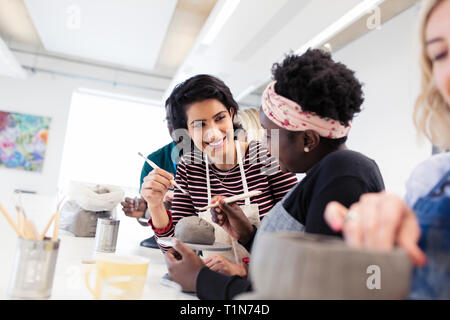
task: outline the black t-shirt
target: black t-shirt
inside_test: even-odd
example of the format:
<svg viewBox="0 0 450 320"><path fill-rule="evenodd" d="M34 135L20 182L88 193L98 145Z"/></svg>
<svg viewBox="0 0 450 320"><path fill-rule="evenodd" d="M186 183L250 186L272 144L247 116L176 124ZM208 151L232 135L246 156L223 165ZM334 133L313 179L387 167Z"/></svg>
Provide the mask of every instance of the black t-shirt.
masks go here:
<svg viewBox="0 0 450 320"><path fill-rule="evenodd" d="M384 183L377 164L372 160L360 153L348 150L332 152L324 158L309 171L306 176L295 188L291 195L284 201L284 208L297 220L305 226L305 232L319 234L341 236L341 234L333 232L324 219L324 211L327 204L332 201L337 201L347 207L358 201L362 194L384 191ZM205 267L200 272L197 279L197 294L200 299L231 299L241 293L251 291L251 285L249 281L236 276L228 277L212 271Z"/></svg>
<svg viewBox="0 0 450 320"><path fill-rule="evenodd" d="M367 193L374 193L379 192L385 189L383 180L377 164L371 159L358 152L347 150L332 152L324 158L309 171L306 176L298 185L295 190L285 201L283 206L295 219L305 226L305 232L309 233L340 236L342 234L333 232L324 220L324 212L328 202L337 201L346 207L350 207L353 203L358 202L361 195Z"/></svg>

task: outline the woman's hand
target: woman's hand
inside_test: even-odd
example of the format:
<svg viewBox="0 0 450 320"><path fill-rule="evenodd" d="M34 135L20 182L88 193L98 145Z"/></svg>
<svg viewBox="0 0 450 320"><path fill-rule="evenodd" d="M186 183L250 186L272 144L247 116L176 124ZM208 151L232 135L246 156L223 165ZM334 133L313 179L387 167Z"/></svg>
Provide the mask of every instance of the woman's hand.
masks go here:
<svg viewBox="0 0 450 320"><path fill-rule="evenodd" d="M222 196L217 196L213 198L212 203L219 202L219 207L211 209L212 221L222 227L231 237L240 241L243 243L247 243L251 237L254 229L253 226L245 215L245 214L242 210L236 203L228 204L223 201L226 198Z"/></svg>
<svg viewBox="0 0 450 320"><path fill-rule="evenodd" d="M166 171L162 169L157 168L150 172L148 176L144 178L144 180L141 189L141 195L146 201L151 212L153 208L160 208L163 204L164 198L168 191L168 189L173 187L173 175Z"/></svg>
<svg viewBox="0 0 450 320"><path fill-rule="evenodd" d="M174 192L173 190L169 190L165 195L164 198L164 202L168 202L172 203L174 196Z"/></svg>
<svg viewBox="0 0 450 320"><path fill-rule="evenodd" d="M196 285L197 277L200 271L205 265L201 258L191 249L188 247L180 240L175 240L176 242L175 246L168 251L165 256L166 266L167 264L169 278L180 285L185 292L196 292Z"/></svg>
<svg viewBox="0 0 450 320"><path fill-rule="evenodd" d="M357 247L384 250L392 250L395 245L404 248L415 265L422 266L426 263L426 256L417 245L420 237L420 227L414 213L400 197L382 192L384 193L368 194L361 196L360 201L352 205L349 210L337 202L332 202L328 204L325 210L325 219L331 228L336 232L342 231L346 242L353 247Z"/></svg>
<svg viewBox="0 0 450 320"><path fill-rule="evenodd" d="M138 206L136 209L135 203L135 199L133 199L128 197L122 202L121 203L123 212L124 212L126 216L134 218L142 218L145 216L145 212L147 208L147 204L146 201L141 198L138 199Z"/></svg>
<svg viewBox="0 0 450 320"><path fill-rule="evenodd" d="M204 263L205 263L207 267L213 271L229 276L234 276L236 275L246 279L247 276L247 268L243 263L239 264L235 264L230 262L221 256L219 255L215 255L204 259Z"/></svg>

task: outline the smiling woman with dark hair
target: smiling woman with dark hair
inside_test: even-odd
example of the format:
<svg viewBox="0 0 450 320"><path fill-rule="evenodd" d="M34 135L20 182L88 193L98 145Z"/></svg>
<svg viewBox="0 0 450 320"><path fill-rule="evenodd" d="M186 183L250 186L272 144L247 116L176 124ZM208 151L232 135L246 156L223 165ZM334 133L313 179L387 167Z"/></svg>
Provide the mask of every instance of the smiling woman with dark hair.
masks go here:
<svg viewBox="0 0 450 320"><path fill-rule="evenodd" d="M270 145L279 145L279 165L286 171L298 173L306 173L306 177L279 202L275 205L256 230L237 206L223 203L223 197L216 197L213 202L218 201L220 206L213 211L213 220L250 250L255 235L267 232L292 231L341 236L330 228L325 221L323 213L327 204L334 200L347 207L358 201L362 194L384 190L384 183L376 163L362 154L354 151L348 150L345 143L351 128L351 121L360 110L363 98L361 85L352 72L343 64L334 62L329 54L318 50L310 50L302 55L289 55L282 63L273 65L274 82L268 85L262 97L262 106L260 112L261 124L270 139L273 134L278 134L279 141L268 141ZM169 252L166 257L170 277L188 291L197 291L198 296L203 299L230 299L240 293L251 290L251 283L237 276L229 277L213 272L187 247L181 241L177 241L174 249L183 257L178 261L175 253Z"/></svg>
<svg viewBox="0 0 450 320"><path fill-rule="evenodd" d="M231 115L232 121L239 110L239 105L234 99L230 90L223 81L215 77L208 75L197 75L176 86L166 102L166 112L168 121L172 124L174 129L188 129L187 109L194 103L204 101L204 100L215 99L219 101ZM233 122L233 126L234 130L240 129L239 128L234 121Z"/></svg>
<svg viewBox="0 0 450 320"><path fill-rule="evenodd" d="M151 217L149 221L157 238L173 236L178 221L189 216L198 215L211 222L211 213L200 212L202 208L210 204L214 196L230 197L253 191L261 191L259 195L237 202L250 220L256 225L270 210L298 182L294 174L281 172L277 161L260 142L253 141L249 142L235 139L237 127L233 120L239 108L228 87L218 78L208 75L197 75L176 86L166 103L167 118L174 128L175 141L183 137L179 149L183 151L183 156L177 167L176 183L189 193L184 195L179 189L175 189L171 209L166 211L163 204L163 198L168 189L173 187L173 176L162 170L155 169L143 181L141 193L147 202ZM245 261L249 254L244 247L237 245L237 258L227 253L208 257L206 262L211 269L225 274L246 276ZM215 236L217 242L231 242L229 235L215 224ZM164 251L168 248L161 246ZM232 263L237 260L238 264Z"/></svg>

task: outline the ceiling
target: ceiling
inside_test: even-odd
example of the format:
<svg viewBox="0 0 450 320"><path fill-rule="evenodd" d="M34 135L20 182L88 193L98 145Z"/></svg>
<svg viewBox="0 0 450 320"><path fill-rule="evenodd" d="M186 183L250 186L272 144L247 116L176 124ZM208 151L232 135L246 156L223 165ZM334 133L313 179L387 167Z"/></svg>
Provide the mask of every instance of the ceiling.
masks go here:
<svg viewBox="0 0 450 320"><path fill-rule="evenodd" d="M148 70L153 69L157 59L176 5L176 0L94 0L57 0L24 0L25 5L43 44L46 50L56 53L69 54L74 56Z"/></svg>
<svg viewBox="0 0 450 320"><path fill-rule="evenodd" d="M379 18L381 26L382 25L407 9L415 5L419 0L392 0L383 2L377 7L379 8L378 17L375 17L375 12L371 11L361 16L360 18L337 34L330 39L326 41L326 46L322 46L322 49L328 50L334 52L338 51L359 38L376 29L369 30L367 24L370 18L375 19ZM261 84L253 93L259 96L262 94L269 81L269 80Z"/></svg>
<svg viewBox="0 0 450 320"><path fill-rule="evenodd" d="M13 51L23 52L70 61L75 61L168 78L173 76L191 48L217 0L135 0L131 1L115 0L0 0L0 36ZM132 37L126 46L121 38L119 42L119 36L126 39ZM77 14L79 14L80 28L77 28ZM82 48L77 47L80 42Z"/></svg>
<svg viewBox="0 0 450 320"><path fill-rule="evenodd" d="M0 35L13 52L18 54L23 52L82 63L100 65L107 68L116 68L130 72L153 75L167 80L161 92L161 100L168 95L175 84L194 74L205 73L217 75L227 83L236 97L241 98L251 93L258 94L270 77L270 68L273 63L280 60L286 52L297 50L363 1L361 0L240 0L227 0L238 4L211 43L204 45L204 39L216 21L226 1L222 0L11 0L0 0ZM326 41L334 52L372 30L367 27L368 14L364 14ZM415 4L418 0L386 0L379 5L381 24Z"/></svg>

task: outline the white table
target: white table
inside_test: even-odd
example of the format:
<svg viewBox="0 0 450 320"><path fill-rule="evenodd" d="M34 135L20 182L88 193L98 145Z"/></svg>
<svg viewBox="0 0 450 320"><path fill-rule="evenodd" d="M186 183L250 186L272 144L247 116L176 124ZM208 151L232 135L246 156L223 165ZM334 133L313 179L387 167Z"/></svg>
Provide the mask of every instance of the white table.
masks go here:
<svg viewBox="0 0 450 320"><path fill-rule="evenodd" d="M163 253L158 249L152 249L139 246L140 241L153 235L152 229L140 226L136 220L125 216L122 211L117 210L120 223L116 252L113 254L128 255L138 255L149 259L149 267L147 277L147 284L144 291L143 299L150 300L170 300L174 299L187 300L198 299L194 296L187 294L161 284L160 280L167 271ZM60 244L54 280L51 299L66 300L93 299L92 295L86 287L84 279L84 273L88 265L82 263L83 260L111 254L94 252L94 238L78 238L68 232L60 231ZM13 262L17 243L17 237L3 217L0 217L0 233L1 237L0 260L0 299L8 299L7 293L10 279L12 275ZM5 207L13 214L13 205L4 203Z"/></svg>

